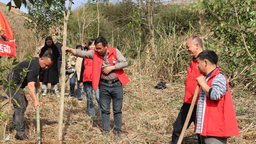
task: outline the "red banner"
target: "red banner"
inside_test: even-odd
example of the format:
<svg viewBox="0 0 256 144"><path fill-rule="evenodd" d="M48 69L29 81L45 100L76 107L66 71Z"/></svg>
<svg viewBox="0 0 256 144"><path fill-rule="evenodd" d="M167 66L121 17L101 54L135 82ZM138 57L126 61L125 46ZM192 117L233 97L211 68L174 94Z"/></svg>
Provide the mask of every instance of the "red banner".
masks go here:
<svg viewBox="0 0 256 144"><path fill-rule="evenodd" d="M15 43L13 42L4 41L0 41L0 56L2 56L15 57L15 52L16 54L15 49Z"/></svg>
<svg viewBox="0 0 256 144"><path fill-rule="evenodd" d="M5 30L5 34L4 37L8 40L13 40L14 38L12 29L8 22L0 10L0 30L3 30L1 29Z"/></svg>
<svg viewBox="0 0 256 144"><path fill-rule="evenodd" d="M0 56L16 57L15 56L16 52L15 51L15 42L4 41L0 41ZM4 37L8 40L13 40L14 38L12 29L8 22L0 10L0 30L5 30L5 34Z"/></svg>

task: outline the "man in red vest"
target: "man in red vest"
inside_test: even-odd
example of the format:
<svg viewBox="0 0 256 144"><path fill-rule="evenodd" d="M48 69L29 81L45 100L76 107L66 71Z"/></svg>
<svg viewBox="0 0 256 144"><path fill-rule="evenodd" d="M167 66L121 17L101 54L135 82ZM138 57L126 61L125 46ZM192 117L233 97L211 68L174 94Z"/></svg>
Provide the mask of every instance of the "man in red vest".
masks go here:
<svg viewBox="0 0 256 144"><path fill-rule="evenodd" d="M186 46L186 50L193 59L192 60L190 63L188 68L186 81L185 86L185 95L183 101L184 102L179 113L177 118L173 126L173 129L172 140L171 144L177 144L178 140L180 135L191 104L192 100L197 84L196 78L201 75L197 67L198 63L198 54L203 51L203 44L202 40L198 37L196 36L194 36L187 40ZM196 109L196 104L195 107L191 116L188 126L193 122L195 123ZM200 138L199 136L198 134L198 138ZM199 142L200 144L200 139Z"/></svg>
<svg viewBox="0 0 256 144"><path fill-rule="evenodd" d="M235 112L230 91L229 85L225 76L219 69L217 66L218 58L217 54L213 51L209 50L205 50L198 55L198 67L200 71L204 76L200 76L196 79L201 87L201 90L199 94L196 115L197 115L196 128L195 127L196 133L200 134L201 138L201 144L227 144L227 137L239 135L239 132Z"/></svg>
<svg viewBox="0 0 256 144"><path fill-rule="evenodd" d="M111 99L113 104L114 120L114 132L116 135L117 139L121 139L121 135L122 131L121 129L122 121L122 111L121 111L123 103L123 87L130 81L124 72L122 68L129 66L126 60L119 50L115 48L109 47L105 38L100 36L95 41L95 46L96 46L95 50L83 51L67 48L65 51L70 52L79 57L93 59L93 68L92 72L93 72L92 86L94 90L97 90L99 86L100 105L102 112L102 128L105 132L104 133L108 134L110 130L110 107Z"/></svg>

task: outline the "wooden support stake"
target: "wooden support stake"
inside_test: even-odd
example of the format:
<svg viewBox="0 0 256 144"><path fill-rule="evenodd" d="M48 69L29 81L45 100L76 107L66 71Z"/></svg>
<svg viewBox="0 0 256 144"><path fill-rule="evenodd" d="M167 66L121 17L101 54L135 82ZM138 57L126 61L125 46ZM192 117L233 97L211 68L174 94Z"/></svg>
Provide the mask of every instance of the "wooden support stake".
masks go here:
<svg viewBox="0 0 256 144"><path fill-rule="evenodd" d="M191 117L191 115L193 111L197 97L198 96L199 88L201 86L197 85L193 98L190 106L189 111L186 118L184 125L182 129L182 131L178 141L178 144L181 144L182 141L186 130L190 119Z"/></svg>
<svg viewBox="0 0 256 144"><path fill-rule="evenodd" d="M36 111L37 126L37 144L40 144L41 143L40 128L40 115L39 106L37 106ZM36 94L37 100L39 103L39 97L38 88L36 85Z"/></svg>

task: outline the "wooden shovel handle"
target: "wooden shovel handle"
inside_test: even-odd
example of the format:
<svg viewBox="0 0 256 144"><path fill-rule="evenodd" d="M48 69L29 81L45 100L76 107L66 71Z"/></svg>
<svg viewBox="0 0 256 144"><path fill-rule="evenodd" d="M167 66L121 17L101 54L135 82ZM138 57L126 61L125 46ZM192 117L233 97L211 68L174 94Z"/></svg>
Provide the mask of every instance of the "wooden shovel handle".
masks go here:
<svg viewBox="0 0 256 144"><path fill-rule="evenodd" d="M189 111L186 118L185 122L183 126L182 131L181 133L177 144L181 144L182 141L186 130L190 119L191 117L191 115L193 111L197 97L198 96L199 88L201 86L197 85L193 98L190 106Z"/></svg>

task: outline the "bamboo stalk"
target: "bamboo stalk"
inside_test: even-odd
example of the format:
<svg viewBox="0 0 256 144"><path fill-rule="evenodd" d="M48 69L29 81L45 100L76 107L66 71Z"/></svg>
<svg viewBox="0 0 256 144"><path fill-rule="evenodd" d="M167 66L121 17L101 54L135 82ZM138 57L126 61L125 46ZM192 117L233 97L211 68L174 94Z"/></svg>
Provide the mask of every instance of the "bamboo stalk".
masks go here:
<svg viewBox="0 0 256 144"><path fill-rule="evenodd" d="M97 8L97 14L98 24L98 28L97 37L99 37L100 25L100 20L99 7L99 0L97 0L97 6L96 4Z"/></svg>
<svg viewBox="0 0 256 144"><path fill-rule="evenodd" d="M37 126L37 144L40 144L41 143L40 128L40 115L39 106L37 106L36 111ZM36 85L36 94L37 100L39 103L39 97L38 88Z"/></svg>

